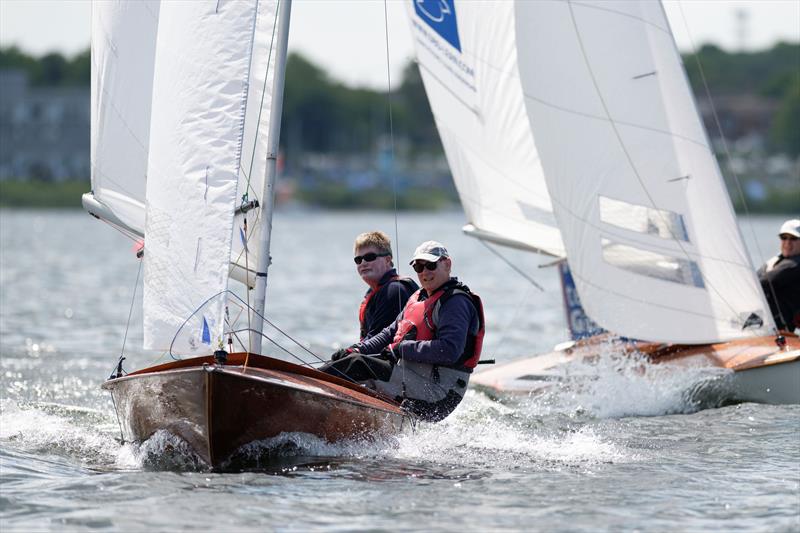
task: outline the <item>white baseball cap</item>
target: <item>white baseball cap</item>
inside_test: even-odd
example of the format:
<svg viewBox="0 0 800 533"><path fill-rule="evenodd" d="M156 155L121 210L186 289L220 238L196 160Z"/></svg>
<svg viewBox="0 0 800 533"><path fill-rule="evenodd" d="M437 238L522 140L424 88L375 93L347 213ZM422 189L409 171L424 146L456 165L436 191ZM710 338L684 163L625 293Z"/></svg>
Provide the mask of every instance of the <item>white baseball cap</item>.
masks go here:
<svg viewBox="0 0 800 533"><path fill-rule="evenodd" d="M444 257L449 257L449 254L446 248L440 243L436 241L425 241L417 247L409 264L413 264L416 260L422 260L430 262L435 262Z"/></svg>
<svg viewBox="0 0 800 533"><path fill-rule="evenodd" d="M780 230L779 235L788 234L800 239L800 219L791 219L784 222Z"/></svg>

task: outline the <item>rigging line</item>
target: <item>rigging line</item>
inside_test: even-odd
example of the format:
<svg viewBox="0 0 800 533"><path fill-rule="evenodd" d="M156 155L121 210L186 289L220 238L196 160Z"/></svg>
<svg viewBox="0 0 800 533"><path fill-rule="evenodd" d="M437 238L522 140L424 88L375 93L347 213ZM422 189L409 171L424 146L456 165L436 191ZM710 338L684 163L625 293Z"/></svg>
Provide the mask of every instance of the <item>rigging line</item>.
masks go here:
<svg viewBox="0 0 800 533"><path fill-rule="evenodd" d="M120 360L124 355L124 351L129 329L130 323L135 302L136 294L141 273L143 263L143 259L139 259L139 265L137 271L137 275L133 293L127 321L120 356Z"/></svg>
<svg viewBox="0 0 800 533"><path fill-rule="evenodd" d="M306 366L310 368L314 368L312 364L304 360L287 349L270 337L262 332L257 332L254 330L249 328L246 330L242 329L229 331L228 333L233 334L238 339L240 338L236 334L247 330L249 334L256 333L260 333L262 337L266 338L268 340L284 352L289 355L301 362L301 366ZM246 364L244 368L246 369Z"/></svg>
<svg viewBox="0 0 800 533"><path fill-rule="evenodd" d="M245 213L244 218L244 237L243 250L245 262L245 276L246 284L245 291L247 299L246 303L248 310L250 307L249 272L249 261L248 259L249 255L247 247L248 239L248 233L247 216ZM246 369L249 359L250 352L253 345L252 336L251 313L247 312L248 331L249 329L248 338L249 342L244 367Z"/></svg>
<svg viewBox="0 0 800 533"><path fill-rule="evenodd" d="M252 174L256 153L261 123L261 118L264 107L264 101L267 90L267 84L274 47L275 36L278 25L278 16L281 8L279 0L275 7L275 14L266 65L264 73L264 80L261 93L261 97L253 142L253 150L251 155L249 172L245 174L248 190L250 187L250 177ZM275 117L270 116L270 120L274 120Z"/></svg>
<svg viewBox="0 0 800 533"><path fill-rule="evenodd" d="M397 177L394 167L395 157L393 122L392 91L390 57L387 0L384 0L384 21L387 76L387 95L389 126L390 142L390 158L392 170L393 195L394 205L395 245L395 249L398 253L399 258L399 243L398 210ZM398 298L402 297L398 292ZM398 270L399 268L399 259L398 261Z"/></svg>
<svg viewBox="0 0 800 533"><path fill-rule="evenodd" d="M544 288L508 259L505 257L493 247L482 239L478 239L487 249L499 258L504 262L511 268L525 279L540 291L545 292Z"/></svg>
<svg viewBox="0 0 800 533"><path fill-rule="evenodd" d="M615 121L612 117L591 65L580 33L573 6L572 1L568 0L570 15L578 44L594 88L620 147L628 163L642 190L666 227L682 253L691 261L690 255L674 232L669 223L658 208L654 198L646 186L627 148ZM723 296L714 284L710 283L702 269L698 269L706 284L729 309L738 318L736 310Z"/></svg>
<svg viewBox="0 0 800 533"><path fill-rule="evenodd" d="M212 295L202 302L182 323L178 328L170 344L168 352L170 356L173 360L181 360L172 353L172 348L180 333L186 324L207 304L215 298L224 295L237 300L243 305L247 305L243 299L229 289L225 289ZM259 311L248 306L247 309L255 313L258 317L306 352L322 363L326 360L313 352L264 316Z"/></svg>
<svg viewBox="0 0 800 533"><path fill-rule="evenodd" d="M678 5L684 25L703 85L706 96L708 99L715 125L719 133L729 170L734 179L738 193L748 219L748 225L751 231L752 237L760 257L764 256L757 238L748 205L735 166L731 164L733 159L718 116L710 91L702 64L691 32L683 10L682 4L679 0ZM768 285L774 301L777 301L775 289L771 279L767 277ZM779 306L777 306L780 317L784 324L787 324ZM748 254L747 254L751 269L756 270Z"/></svg>
<svg viewBox="0 0 800 533"><path fill-rule="evenodd" d="M392 95L391 70L390 57L388 15L387 0L384 0L384 21L387 79L387 96L389 123L390 141L390 157L392 172L394 211L395 239L395 250L397 251L398 263L398 275L400 266L399 255L400 247L399 236L397 190L397 173L394 166L395 158L393 122ZM403 393L403 397L405 397L405 365L403 365L402 387ZM402 310L403 306L402 297L402 291L398 291L398 307ZM402 360L402 351L398 343L398 356Z"/></svg>
<svg viewBox="0 0 800 533"><path fill-rule="evenodd" d="M237 166L241 166L241 161L244 154L244 147L245 131L248 123L247 118L247 109L250 98L250 81L253 63L254 52L256 45L256 29L258 24L259 4L259 0L255 0L251 31L248 47L248 53L249 59L244 79L240 105L241 119L239 123L239 132L237 136L236 156L237 160ZM237 191L238 189L238 175L237 177Z"/></svg>
<svg viewBox="0 0 800 533"><path fill-rule="evenodd" d="M248 307L249 310L253 311L256 315L299 347L321 362L324 362L325 360L307 348L264 316L259 311L252 308ZM223 291L228 293L243 304L247 305L240 297L229 290Z"/></svg>

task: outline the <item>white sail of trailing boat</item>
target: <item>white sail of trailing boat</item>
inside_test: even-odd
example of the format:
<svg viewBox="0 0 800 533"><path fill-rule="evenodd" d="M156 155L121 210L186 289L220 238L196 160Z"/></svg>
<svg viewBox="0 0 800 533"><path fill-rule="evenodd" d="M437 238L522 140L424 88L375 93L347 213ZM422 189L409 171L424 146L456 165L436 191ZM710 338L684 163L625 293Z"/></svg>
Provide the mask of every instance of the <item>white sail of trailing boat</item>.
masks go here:
<svg viewBox="0 0 800 533"><path fill-rule="evenodd" d="M84 195L83 202L88 211L114 225L129 235L141 237L144 233L145 215L145 189L148 161L152 87L159 12L159 0L145 0L137 3L108 2L96 3L92 5L91 88L91 173L92 193Z"/></svg>
<svg viewBox="0 0 800 533"><path fill-rule="evenodd" d="M605 329L630 338L695 345L764 338L775 332L775 325L744 246L718 165L700 120L664 10L658 0L547 0L508 2L410 1L408 11L421 74L468 222L467 232L491 241L528 248L567 258L586 313ZM769 352L781 350L768 338Z"/></svg>
<svg viewBox="0 0 800 533"><path fill-rule="evenodd" d="M194 356L123 375L121 363L103 387L111 392L125 441L142 441L161 429L179 436L212 468L226 463L241 446L285 432L309 433L329 440L399 431L409 419L397 403L352 383L315 370L260 355L280 117L291 0L224 1L204 0L153 2L106 0L93 3L92 76L92 192L83 196L87 211L144 242L144 346ZM229 275L255 287L252 334L242 353L225 353L225 339L233 341L232 324L226 323L226 308L236 299L228 289Z"/></svg>

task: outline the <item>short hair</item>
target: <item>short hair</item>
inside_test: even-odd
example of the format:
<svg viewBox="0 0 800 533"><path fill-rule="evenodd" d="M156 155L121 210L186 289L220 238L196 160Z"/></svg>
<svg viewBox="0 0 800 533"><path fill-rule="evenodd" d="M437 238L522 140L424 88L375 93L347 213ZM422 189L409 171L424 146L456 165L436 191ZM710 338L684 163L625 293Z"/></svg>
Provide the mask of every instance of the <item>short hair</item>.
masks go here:
<svg viewBox="0 0 800 533"><path fill-rule="evenodd" d="M379 231L373 231L360 234L356 237L354 245L354 253L360 248L368 246L373 246L381 253L385 253L392 254L391 241L386 233Z"/></svg>

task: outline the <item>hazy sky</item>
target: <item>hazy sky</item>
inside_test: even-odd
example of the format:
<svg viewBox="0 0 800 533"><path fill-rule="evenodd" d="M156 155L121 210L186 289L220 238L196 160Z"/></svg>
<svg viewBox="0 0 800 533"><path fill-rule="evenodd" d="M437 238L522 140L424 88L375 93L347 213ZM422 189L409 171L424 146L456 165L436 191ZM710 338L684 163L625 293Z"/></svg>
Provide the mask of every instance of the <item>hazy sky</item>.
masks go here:
<svg viewBox="0 0 800 533"><path fill-rule="evenodd" d="M384 4L382 0L294 0L290 36L290 49L300 51L328 70L333 77L348 83L384 87L387 79L384 25ZM697 45L712 41L729 50L767 48L779 40L800 41L800 0L665 0L664 4L680 49L691 50L691 40ZM89 0L0 0L0 47L15 44L34 55L57 50L69 55L85 49L89 45L91 8ZM389 34L389 50L392 67L392 80L398 81L400 69L412 55L412 45L402 0L388 0ZM746 13L746 24L742 25L738 14Z"/></svg>

